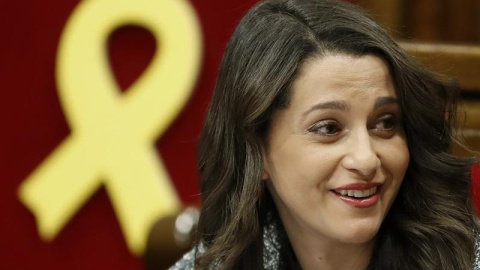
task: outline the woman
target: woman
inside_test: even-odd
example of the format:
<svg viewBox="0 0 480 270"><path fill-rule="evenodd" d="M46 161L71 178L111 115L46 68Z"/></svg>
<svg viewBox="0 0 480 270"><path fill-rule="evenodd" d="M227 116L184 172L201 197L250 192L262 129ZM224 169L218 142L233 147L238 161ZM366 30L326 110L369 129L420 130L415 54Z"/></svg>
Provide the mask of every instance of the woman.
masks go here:
<svg viewBox="0 0 480 270"><path fill-rule="evenodd" d="M478 250L475 256L478 221L473 212L470 191L470 167L472 160L452 156L448 150L455 141L456 85L430 72L408 57L389 36L358 7L344 2L325 0L273 0L260 3L243 18L234 33L224 55L214 95L199 144L199 166L201 174L202 207L197 232L197 246L171 269L225 269L470 269L478 267Z"/></svg>

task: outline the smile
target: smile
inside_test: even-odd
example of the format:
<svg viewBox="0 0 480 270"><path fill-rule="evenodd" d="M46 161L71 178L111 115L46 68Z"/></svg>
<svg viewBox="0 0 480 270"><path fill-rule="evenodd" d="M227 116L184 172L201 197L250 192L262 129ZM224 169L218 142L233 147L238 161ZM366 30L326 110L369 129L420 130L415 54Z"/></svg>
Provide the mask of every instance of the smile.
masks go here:
<svg viewBox="0 0 480 270"><path fill-rule="evenodd" d="M380 184L376 183L370 183L366 184L355 184L342 187L337 189L331 190L340 200L351 206L358 208L367 208L375 205L378 201L380 197L380 192L381 188Z"/></svg>
<svg viewBox="0 0 480 270"><path fill-rule="evenodd" d="M352 197L357 198L364 198L369 197L377 192L377 187L374 187L367 190L339 190L338 192L340 195Z"/></svg>

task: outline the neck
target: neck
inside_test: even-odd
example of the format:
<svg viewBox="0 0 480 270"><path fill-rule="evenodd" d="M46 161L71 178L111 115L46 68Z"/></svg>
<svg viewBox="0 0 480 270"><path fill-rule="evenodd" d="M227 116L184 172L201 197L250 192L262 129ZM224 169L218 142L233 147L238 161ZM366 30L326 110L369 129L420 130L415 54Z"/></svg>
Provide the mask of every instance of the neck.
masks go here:
<svg viewBox="0 0 480 270"><path fill-rule="evenodd" d="M342 269L347 270L352 270L367 269L373 252L374 242L373 240L367 243L354 244L340 243L334 240L325 239L321 237L315 237L311 235L304 236L288 233L291 244L295 254L303 270L311 270L315 269L328 270Z"/></svg>

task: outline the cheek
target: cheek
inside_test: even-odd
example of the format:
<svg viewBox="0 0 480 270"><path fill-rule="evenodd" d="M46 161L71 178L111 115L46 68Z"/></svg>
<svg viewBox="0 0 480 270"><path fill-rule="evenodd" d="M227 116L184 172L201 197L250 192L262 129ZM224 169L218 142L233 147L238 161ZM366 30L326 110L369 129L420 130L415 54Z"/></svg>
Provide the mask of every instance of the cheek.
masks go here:
<svg viewBox="0 0 480 270"><path fill-rule="evenodd" d="M277 197L276 200L277 208L279 203L299 215L308 209L314 209L321 204L327 203L325 193L327 189L328 182L336 170L337 160L333 155L329 155L322 149L317 148L317 151L312 151L312 147L303 151L301 147L297 147L295 152L293 150L288 154L284 155L270 156L270 178L267 183L267 185L272 195Z"/></svg>
<svg viewBox="0 0 480 270"><path fill-rule="evenodd" d="M404 175L409 164L410 156L408 146L406 140L402 137L398 136L398 137L393 138L385 143L382 147L382 157L384 165L389 168L389 169L394 175L394 177L398 177L400 175Z"/></svg>
<svg viewBox="0 0 480 270"><path fill-rule="evenodd" d="M410 157L409 151L406 142L402 137L397 139L389 142L384 148L382 160L383 166L388 172L386 173L390 175L392 188L391 191L393 195L397 193L403 181L409 163Z"/></svg>
<svg viewBox="0 0 480 270"><path fill-rule="evenodd" d="M315 189L323 185L331 176L336 169L339 160L335 151L326 151L325 147L298 144L294 147L290 147L281 151L274 151L269 157L269 173L277 189L283 188L300 189Z"/></svg>
<svg viewBox="0 0 480 270"><path fill-rule="evenodd" d="M407 142L402 141L402 143L397 152L396 160L395 164L397 177L403 179L404 176L408 167L410 159L410 155L408 147L406 143Z"/></svg>

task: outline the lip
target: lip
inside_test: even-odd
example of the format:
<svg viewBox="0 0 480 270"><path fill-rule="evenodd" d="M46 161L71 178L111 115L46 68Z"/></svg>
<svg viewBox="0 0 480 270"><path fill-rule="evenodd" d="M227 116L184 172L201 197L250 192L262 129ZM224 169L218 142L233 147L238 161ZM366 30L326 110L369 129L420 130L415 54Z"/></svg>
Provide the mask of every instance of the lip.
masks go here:
<svg viewBox="0 0 480 270"><path fill-rule="evenodd" d="M374 187L377 187L382 185L382 183L371 182L369 183L354 183L343 186L333 189L332 189L333 191L348 190L366 190L370 189Z"/></svg>
<svg viewBox="0 0 480 270"><path fill-rule="evenodd" d="M382 183L355 183L347 185L331 190L331 192L338 198L347 204L356 208L366 208L374 206L378 202L380 197L381 187ZM367 190L374 187L378 187L376 193L369 197L365 198L359 198L359 199L340 194L336 191L347 190Z"/></svg>
<svg viewBox="0 0 480 270"><path fill-rule="evenodd" d="M336 193L332 191L332 193L336 196L341 200L347 204L357 208L367 208L375 205L379 200L380 195L379 191L373 195L367 198L364 198L358 199L346 196Z"/></svg>

